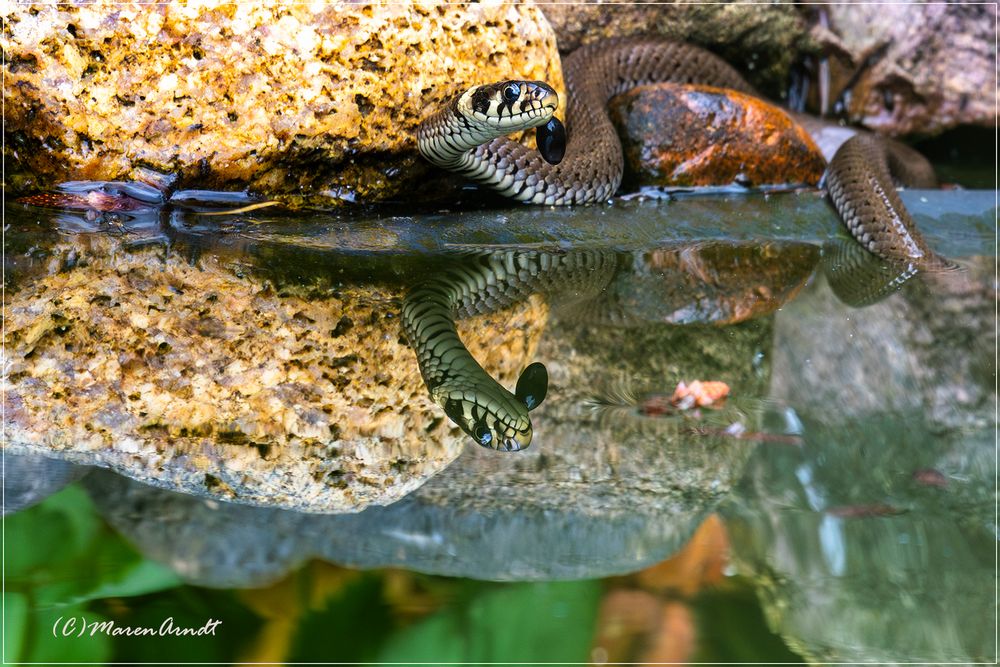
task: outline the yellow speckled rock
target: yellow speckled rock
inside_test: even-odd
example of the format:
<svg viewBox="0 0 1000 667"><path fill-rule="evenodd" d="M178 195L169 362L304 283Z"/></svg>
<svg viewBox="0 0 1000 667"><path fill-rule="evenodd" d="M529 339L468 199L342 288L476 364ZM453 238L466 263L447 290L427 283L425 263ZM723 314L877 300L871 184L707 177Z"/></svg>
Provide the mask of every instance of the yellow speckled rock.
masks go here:
<svg viewBox="0 0 1000 667"><path fill-rule="evenodd" d="M174 254L124 251L117 242L99 238L87 247L53 247L50 270L9 295L3 311L6 323L5 432L8 453L46 456L105 467L157 486L239 502L315 512L355 512L370 504L387 504L413 490L456 458L467 439L429 398L411 349L403 342L397 315L400 292L387 287L355 286L308 298L237 274L225 261L206 256L196 267ZM459 332L475 357L501 382L511 387L533 351L547 317L547 307L535 297L508 310L459 322ZM67 271L59 258L73 253L75 266Z"/></svg>
<svg viewBox="0 0 1000 667"><path fill-rule="evenodd" d="M375 199L398 192L424 173L415 151L414 128L435 107L467 85L510 77L545 80L562 90L562 77L554 35L541 12L531 3L446 4L435 2L386 3L324 2L268 5L209 1L150 5L109 3L58 5L7 3L3 8L7 146L17 166L34 173L40 186L63 180L130 179L139 165L182 175L181 185L232 189L246 187L269 193L321 193L346 199Z"/></svg>

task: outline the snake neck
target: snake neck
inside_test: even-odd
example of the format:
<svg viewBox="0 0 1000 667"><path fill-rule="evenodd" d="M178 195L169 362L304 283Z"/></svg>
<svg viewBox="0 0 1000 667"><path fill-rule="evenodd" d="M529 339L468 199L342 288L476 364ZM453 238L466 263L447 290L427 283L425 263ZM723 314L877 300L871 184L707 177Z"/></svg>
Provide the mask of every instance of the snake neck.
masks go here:
<svg viewBox="0 0 1000 667"><path fill-rule="evenodd" d="M459 111L459 105L462 98L469 95L469 90L462 94L454 97L438 111L422 122L417 131L417 139L422 153L439 166L451 170L460 170L471 152L479 146L490 141L494 135L488 131L473 124Z"/></svg>

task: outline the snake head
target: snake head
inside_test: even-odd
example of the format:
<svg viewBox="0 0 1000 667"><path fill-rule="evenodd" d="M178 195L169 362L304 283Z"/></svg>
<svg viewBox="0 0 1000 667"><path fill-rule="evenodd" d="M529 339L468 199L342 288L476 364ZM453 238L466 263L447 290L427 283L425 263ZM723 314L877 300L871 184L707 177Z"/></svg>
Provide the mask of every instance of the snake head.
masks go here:
<svg viewBox="0 0 1000 667"><path fill-rule="evenodd" d="M448 399L443 406L448 417L478 444L483 447L500 451L519 451L528 447L532 439L532 427L527 415L527 409L522 405L517 405L512 399L510 405L498 412L496 406L492 408L484 407L473 401L457 399ZM510 399L515 398L508 393Z"/></svg>
<svg viewBox="0 0 1000 667"><path fill-rule="evenodd" d="M497 137L516 131L533 128L546 124L552 116L558 105L558 95L552 87L540 81L509 80L500 82L472 87L459 97L456 108L460 114L476 128L487 131Z"/></svg>
<svg viewBox="0 0 1000 667"><path fill-rule="evenodd" d="M547 393L548 376L544 365L536 362L528 366L518 379L515 394L511 394L497 384L496 391L503 394L469 401L464 392L457 392L445 400L443 407L448 417L481 446L500 451L519 451L529 446L534 435L528 413L542 403Z"/></svg>

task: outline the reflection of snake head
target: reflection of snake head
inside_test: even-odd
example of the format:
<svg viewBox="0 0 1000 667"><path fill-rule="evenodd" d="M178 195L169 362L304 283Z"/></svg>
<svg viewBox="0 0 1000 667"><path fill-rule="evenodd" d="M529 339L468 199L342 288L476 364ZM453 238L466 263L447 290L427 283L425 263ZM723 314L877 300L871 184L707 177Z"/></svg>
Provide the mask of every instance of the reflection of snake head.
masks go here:
<svg viewBox="0 0 1000 667"><path fill-rule="evenodd" d="M528 412L538 406L544 399L547 392L548 376L544 365L536 362L529 366L522 372L513 395L498 385L497 391L483 392L473 395L464 391L452 391L444 401L444 408L449 417L481 446L502 451L517 451L527 448L531 443L533 432Z"/></svg>
<svg viewBox="0 0 1000 667"><path fill-rule="evenodd" d="M497 83L472 87L460 96L455 103L455 110L477 131L490 134L493 139L515 131L537 127L547 123L558 105L558 96L554 89L542 82L510 80Z"/></svg>

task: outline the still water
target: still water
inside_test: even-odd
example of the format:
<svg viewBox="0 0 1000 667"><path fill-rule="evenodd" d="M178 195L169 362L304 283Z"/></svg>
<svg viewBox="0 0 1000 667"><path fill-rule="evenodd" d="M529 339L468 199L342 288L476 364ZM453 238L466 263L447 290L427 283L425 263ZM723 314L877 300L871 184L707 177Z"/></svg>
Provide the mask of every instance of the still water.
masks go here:
<svg viewBox="0 0 1000 667"><path fill-rule="evenodd" d="M995 203L993 191L909 191L903 197L933 248L960 265L955 271L906 278L856 255L824 201L813 192L619 200L609 206L426 212L420 215L255 212L206 217L207 204L98 216L6 205L5 341L6 656L29 661L137 661L162 659L236 661L662 661L837 662L991 661L996 658ZM551 257L587 259L572 276L542 269L515 299L482 288L476 312L457 323L461 338L487 371L509 389L529 362L547 366L549 395L531 415L534 437L527 450L511 454L478 447L431 401L399 322L400 302L411 289L497 259L551 265ZM206 630L199 636L131 637L79 630L110 619L119 627L160 627L168 617L174 626ZM725 383L723 395L703 404L677 390L695 383ZM70 633L61 619L79 619Z"/></svg>

